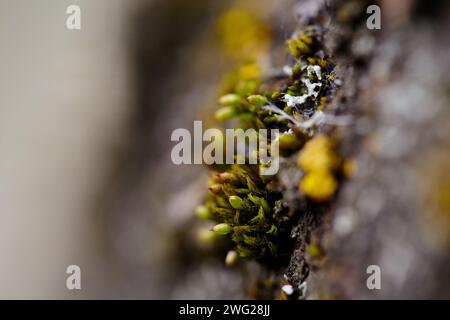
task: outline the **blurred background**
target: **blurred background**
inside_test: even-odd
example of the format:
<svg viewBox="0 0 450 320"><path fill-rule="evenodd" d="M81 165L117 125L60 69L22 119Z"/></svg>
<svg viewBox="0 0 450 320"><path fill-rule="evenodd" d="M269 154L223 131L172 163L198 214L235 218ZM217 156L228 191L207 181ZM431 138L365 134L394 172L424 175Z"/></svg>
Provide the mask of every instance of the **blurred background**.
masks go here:
<svg viewBox="0 0 450 320"><path fill-rule="evenodd" d="M198 166L178 168L170 164L170 135L173 129L181 127L190 128L194 119L199 119L199 107L216 98L215 87L225 64L217 56L216 19L226 2L129 0L63 1L58 0L30 1L1 0L0 5L0 151L0 243L2 255L0 261L0 298L166 298L172 296L174 276L179 271L172 255L177 245L172 234L192 217L193 209L202 199L205 185L199 184L195 199L187 189L204 171ZM82 291L66 290L66 267L72 264L80 265L82 272ZM73 3L81 7L81 30L71 31L66 28L66 8Z"/></svg>
<svg viewBox="0 0 450 320"><path fill-rule="evenodd" d="M246 273L224 267L221 259L212 258L198 265L191 264L192 254L183 234L192 226L193 210L204 198L207 172L203 166L174 166L170 159L170 133L177 128L191 129L194 119L210 121L223 76L246 55L226 34L242 31L252 53L270 51L270 55L258 55L259 63L276 63L284 58L278 53L298 25L298 11L314 14L315 1L271 0L230 1L186 0L0 0L0 298L101 298L245 298ZM355 265L380 264L386 271L386 285L390 290L375 297L446 297L450 295L448 275L450 215L449 157L450 123L448 104L450 90L448 42L448 6L441 3L427 5L420 1L403 1L395 5L382 0L383 34L380 39L341 28L357 59L355 68L347 68L345 54L336 55L350 83L343 91L359 120L354 127L358 176L346 185L335 205L333 218L329 221L330 255L339 266L315 280L317 289L330 286L339 278L348 298L372 298L358 287ZM66 267L72 264L81 266L82 290L69 291L66 287ZM81 7L81 30L71 31L66 28L66 9L71 3ZM251 24L237 25L229 32L231 17L237 12L251 18Z"/></svg>

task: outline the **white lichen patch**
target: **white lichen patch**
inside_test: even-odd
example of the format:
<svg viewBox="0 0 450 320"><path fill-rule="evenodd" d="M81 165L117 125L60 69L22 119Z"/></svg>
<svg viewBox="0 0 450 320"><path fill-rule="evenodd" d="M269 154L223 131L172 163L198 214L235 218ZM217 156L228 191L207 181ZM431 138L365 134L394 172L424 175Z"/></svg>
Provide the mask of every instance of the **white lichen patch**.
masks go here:
<svg viewBox="0 0 450 320"><path fill-rule="evenodd" d="M312 72L314 72L317 78L320 80L322 79L321 74L321 67L318 65L311 65L307 67L308 76L312 75Z"/></svg>
<svg viewBox="0 0 450 320"><path fill-rule="evenodd" d="M308 95L296 96L292 96L288 94L285 94L283 99L289 107L294 107L299 104L303 104L306 100L308 97Z"/></svg>
<svg viewBox="0 0 450 320"><path fill-rule="evenodd" d="M291 285L285 285L281 287L282 291L288 295L292 295L294 291L293 286Z"/></svg>
<svg viewBox="0 0 450 320"><path fill-rule="evenodd" d="M312 97L316 99L319 93L316 89L322 86L322 82L311 82L310 77L315 76L319 81L322 79L321 74L321 67L317 65L307 66L307 77L301 81L305 86L307 90L307 93L301 96L294 96L287 94L284 95L283 100L289 107L294 107L298 105L306 102L307 98Z"/></svg>

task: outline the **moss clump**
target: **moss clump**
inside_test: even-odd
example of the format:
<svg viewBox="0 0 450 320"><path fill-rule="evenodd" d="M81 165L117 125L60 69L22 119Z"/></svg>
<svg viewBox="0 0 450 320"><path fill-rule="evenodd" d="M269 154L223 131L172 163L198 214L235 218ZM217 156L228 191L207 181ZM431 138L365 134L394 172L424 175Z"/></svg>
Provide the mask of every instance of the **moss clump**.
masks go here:
<svg viewBox="0 0 450 320"><path fill-rule="evenodd" d="M325 109L333 90L334 73L332 63L328 60L321 42L321 37L318 30L308 27L304 32L298 33L287 43L287 50L295 61L290 71L285 76L266 77L262 69L250 59L243 62L242 66L226 76L219 101L220 107L215 114L216 121L226 121L229 127L263 129L277 129L282 133L277 137L281 156L287 156L298 151L314 132L314 124L305 124L317 111ZM236 165L215 167L209 182L209 191L205 204L196 211L201 218L207 217L217 223L213 229L216 234L229 238L235 244L228 265L238 257L259 258L290 255L292 240L289 233L297 221L298 213L286 207L276 176L261 176L259 168L263 163L253 165ZM332 174L336 160L328 150L327 142L321 138L312 142L302 156L301 167L308 170L308 174L302 182L300 187L305 194L313 199L324 200L328 199L336 192L337 182ZM239 39L231 37L227 42L233 48ZM318 165L329 169L320 171L310 169ZM316 155L320 157L319 164L314 164ZM234 17L246 18L240 14L232 13ZM275 137L269 137L271 144ZM326 148L326 154L321 153Z"/></svg>
<svg viewBox="0 0 450 320"><path fill-rule="evenodd" d="M307 56L311 54L312 50L311 46L313 45L313 37L304 33L300 33L298 36L292 39L288 40L287 44L289 52L293 57L298 58L302 57L303 56Z"/></svg>
<svg viewBox="0 0 450 320"><path fill-rule="evenodd" d="M290 241L286 236L289 225L289 218L286 207L282 203L282 194L273 189L272 179L264 180L259 175L257 165L233 165L228 171L216 173L211 177L208 197L205 205L208 211L212 213L212 219L219 223L212 230L221 235L230 235L231 240L236 244L236 253L241 257L262 257L283 254L283 248L278 244Z"/></svg>

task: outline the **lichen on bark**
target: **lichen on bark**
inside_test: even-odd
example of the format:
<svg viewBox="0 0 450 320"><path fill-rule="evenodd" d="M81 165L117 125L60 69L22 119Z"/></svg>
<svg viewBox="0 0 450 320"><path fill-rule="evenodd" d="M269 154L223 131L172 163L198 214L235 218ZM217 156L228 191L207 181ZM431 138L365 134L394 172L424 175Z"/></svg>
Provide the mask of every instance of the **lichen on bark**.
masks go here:
<svg viewBox="0 0 450 320"><path fill-rule="evenodd" d="M208 194L199 211L201 217L214 221L228 241L225 246L230 253L221 255L227 263L243 270L250 296L257 298L357 298L443 296L447 287L435 281L422 293L410 289L419 286L414 278L429 279L424 270L443 271L448 260L448 216L445 212L446 184L434 174L427 175L433 162L444 168L445 149L435 145L449 146L448 139L441 137L449 116L445 108L449 79L431 62L435 53L444 66L450 65L445 51L449 48L448 41L438 41L425 26L412 24L412 17L425 22L432 28L447 26L448 7L433 26L428 11L421 11L422 2L417 2L415 11L408 11L407 18L396 24L387 18L386 30L369 30L366 25L368 1L286 1L297 15L297 25L287 39L278 40L279 35L264 26L264 45L259 45L248 36L239 39L252 44L232 58L236 61L234 70L225 75L214 116L228 128L275 128L280 130L280 170L275 176L263 178L259 173L257 165L212 166ZM386 272L389 290L380 292L368 291L365 283L366 267L378 263ZM232 13L223 20L232 19L247 19L249 15ZM432 105L427 113L420 110L417 103ZM429 192L417 191L413 185L427 185ZM412 263L405 274L401 274L401 263ZM228 50L236 46L228 33ZM421 138L424 126L432 133ZM423 161L419 155L422 150L427 155ZM268 46L269 34L274 44ZM430 256L429 265L422 260ZM430 230L441 230L434 236Z"/></svg>

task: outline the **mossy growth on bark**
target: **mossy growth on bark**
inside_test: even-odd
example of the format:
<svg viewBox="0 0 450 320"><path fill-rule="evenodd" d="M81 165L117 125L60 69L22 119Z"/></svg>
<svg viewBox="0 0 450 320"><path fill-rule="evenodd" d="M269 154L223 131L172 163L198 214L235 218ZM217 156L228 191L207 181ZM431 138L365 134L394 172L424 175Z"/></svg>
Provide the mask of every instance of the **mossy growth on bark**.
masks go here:
<svg viewBox="0 0 450 320"><path fill-rule="evenodd" d="M324 112L335 87L333 65L326 53L322 39L321 29L314 26L309 26L295 33L286 43L286 51L290 54L286 58L287 64L280 70L265 70L254 62L244 63L235 71L226 76L224 82L224 94L219 99L220 106L215 113L215 118L234 128L277 129L282 133L276 137L269 137L272 143L277 139L281 156L289 156L301 149L308 140L315 135L317 127L326 120ZM288 206L283 199L283 191L278 182L277 175L269 176L262 176L259 169L264 163L254 164L241 164L213 166L209 184L209 190L205 203L197 208L197 215L204 220L212 220L218 224L212 229L216 234L230 238L234 246L227 256L226 263L232 265L238 257L263 259L273 257L287 257L291 254L293 241L290 235L292 227L296 225L301 212ZM305 170L309 162L308 157L319 157L325 162L330 162L328 167L309 171L299 185L299 197L305 197L320 202L331 200L339 185L333 175L337 165L337 157L333 152L330 140L324 135L318 141L307 144L313 152L306 150L299 160L299 170Z"/></svg>

